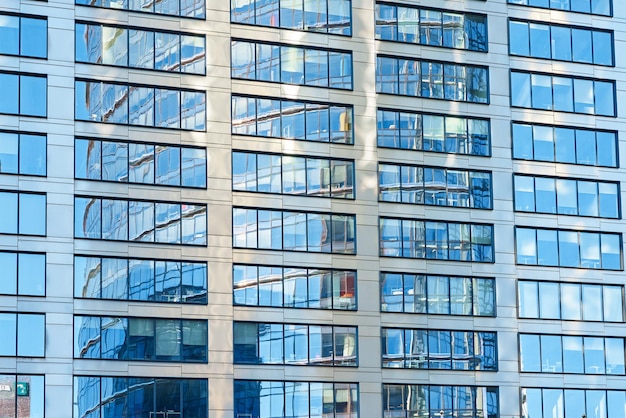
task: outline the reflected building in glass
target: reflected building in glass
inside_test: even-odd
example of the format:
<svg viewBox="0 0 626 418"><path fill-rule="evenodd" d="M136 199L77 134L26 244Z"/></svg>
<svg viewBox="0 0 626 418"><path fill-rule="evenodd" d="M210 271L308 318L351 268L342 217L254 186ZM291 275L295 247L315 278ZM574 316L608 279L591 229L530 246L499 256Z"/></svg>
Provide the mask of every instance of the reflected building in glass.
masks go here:
<svg viewBox="0 0 626 418"><path fill-rule="evenodd" d="M626 418L626 333L622 198L621 145L626 61L616 52L626 40L626 5L618 0L13 0L0 3L0 418L296 418L580 418Z"/></svg>

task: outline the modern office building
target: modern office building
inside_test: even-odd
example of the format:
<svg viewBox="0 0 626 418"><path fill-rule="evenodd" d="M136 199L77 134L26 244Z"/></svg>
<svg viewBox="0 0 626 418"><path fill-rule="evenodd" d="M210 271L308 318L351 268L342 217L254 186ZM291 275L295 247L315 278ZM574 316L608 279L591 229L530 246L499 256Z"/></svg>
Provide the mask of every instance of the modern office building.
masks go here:
<svg viewBox="0 0 626 418"><path fill-rule="evenodd" d="M622 194L626 100L626 2L615 0L0 0L0 417L5 418L453 418L626 418L625 322Z"/></svg>

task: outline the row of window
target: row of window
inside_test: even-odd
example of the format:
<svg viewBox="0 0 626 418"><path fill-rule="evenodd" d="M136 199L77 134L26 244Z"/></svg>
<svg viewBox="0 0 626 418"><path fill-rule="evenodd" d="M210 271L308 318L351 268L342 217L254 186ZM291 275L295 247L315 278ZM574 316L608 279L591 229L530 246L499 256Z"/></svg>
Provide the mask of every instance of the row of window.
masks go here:
<svg viewBox="0 0 626 418"><path fill-rule="evenodd" d="M345 254L356 254L356 217L352 215L310 212L246 208L233 208L233 248L248 248Z"/></svg>
<svg viewBox="0 0 626 418"><path fill-rule="evenodd" d="M231 23L235 23L309 31L351 36L352 32L351 0L251 0L231 0Z"/></svg>
<svg viewBox="0 0 626 418"><path fill-rule="evenodd" d="M378 55L377 59L376 72L376 92L381 93L468 102L489 104L488 67L453 63L384 56Z"/></svg>
<svg viewBox="0 0 626 418"><path fill-rule="evenodd" d="M421 8L382 3L377 2L375 11L376 27L376 39L395 41L433 46L440 46L484 52L488 51L487 16L470 13L462 13L435 9Z"/></svg>
<svg viewBox="0 0 626 418"><path fill-rule="evenodd" d="M76 138L75 143L75 178L82 179L147 184L166 185L199 188L205 188L207 180L207 162L206 149L193 147L160 144Z"/></svg>
<svg viewBox="0 0 626 418"><path fill-rule="evenodd" d="M282 381L234 380L234 417L266 418L315 417L336 418L359 418L359 383Z"/></svg>
<svg viewBox="0 0 626 418"><path fill-rule="evenodd" d="M584 416L591 418L622 418L626 417L625 407L626 403L626 391L620 390L576 389L544 388L521 388L521 408L525 417L542 418L559 418Z"/></svg>
<svg viewBox="0 0 626 418"><path fill-rule="evenodd" d="M74 234L75 238L84 238L123 241L138 241L170 244L199 245L205 246L207 242L207 206L202 204L178 203L99 198L95 197L75 197L75 223Z"/></svg>
<svg viewBox="0 0 626 418"><path fill-rule="evenodd" d="M201 19L205 19L206 9L205 0L160 0L156 1L124 0L74 0L79 5L108 8L122 10L151 13Z"/></svg>
<svg viewBox="0 0 626 418"><path fill-rule="evenodd" d="M134 28L105 25L94 23L75 23L75 38L76 42L75 55L76 62L80 62L173 72L204 75L206 71L206 61L205 36L146 30Z"/></svg>
<svg viewBox="0 0 626 418"><path fill-rule="evenodd" d="M133 259L86 256L74 256L74 297L79 298L180 303L207 304L207 263L146 259Z"/></svg>
<svg viewBox="0 0 626 418"><path fill-rule="evenodd" d="M2 86L2 94L0 97L0 114L20 115L24 116L43 117L47 117L47 77L42 75L36 75L0 72L0 86Z"/></svg>
<svg viewBox="0 0 626 418"><path fill-rule="evenodd" d="M380 217L380 256L395 257L481 262L494 262L493 225L468 223L457 223L441 221L431 221L407 219L387 218Z"/></svg>
<svg viewBox="0 0 626 418"><path fill-rule="evenodd" d="M398 202L428 205L492 209L492 176L490 172L443 168L406 165L379 163L378 171L379 183L379 201Z"/></svg>
<svg viewBox="0 0 626 418"><path fill-rule="evenodd" d="M106 359L140 361L207 362L208 344L208 324L206 320L159 319L149 318L81 316L76 315L74 319L74 357L85 359Z"/></svg>
<svg viewBox="0 0 626 418"><path fill-rule="evenodd" d="M550 177L543 177L514 174L515 210L523 212L546 213L611 218L615 219L620 217L620 188L618 182L604 182L574 179L565 179Z"/></svg>
<svg viewBox="0 0 626 418"><path fill-rule="evenodd" d="M352 199L354 198L354 161L328 158L320 158L273 154L232 151L232 173L233 190L238 191L285 194Z"/></svg>
<svg viewBox="0 0 626 418"><path fill-rule="evenodd" d="M499 417L498 387L457 386L413 385L403 384L389 384L385 383L382 388L383 404L383 418L440 417L472 417L495 418Z"/></svg>
<svg viewBox="0 0 626 418"><path fill-rule="evenodd" d="M541 229L517 227L515 231L516 235L516 242L517 264L524 265L552 266L610 270L622 270L621 234L573 231L567 230Z"/></svg>
<svg viewBox="0 0 626 418"><path fill-rule="evenodd" d="M0 334L2 337L0 340L0 356L45 357L45 314L8 313L0 313Z"/></svg>
<svg viewBox="0 0 626 418"><path fill-rule="evenodd" d="M12 234L46 236L46 194L42 193L32 193L8 191L0 191L0 208L2 208L2 215L0 218L0 234Z"/></svg>
<svg viewBox="0 0 626 418"><path fill-rule="evenodd" d="M45 285L46 277L46 253L7 252L3 251L0 254L0 270L2 273L2 279L0 282L0 294L5 295L36 296L45 296L46 289Z"/></svg>
<svg viewBox="0 0 626 418"><path fill-rule="evenodd" d="M625 338L614 338L571 336L526 334L519 334L521 372L562 373L591 374L625 375Z"/></svg>
<svg viewBox="0 0 626 418"><path fill-rule="evenodd" d="M615 87L615 81L590 79L560 75L521 72L513 69L510 74L511 96L511 106L516 107L579 113L603 116L616 116Z"/></svg>
<svg viewBox="0 0 626 418"><path fill-rule="evenodd" d="M518 281L519 313L520 318L555 319L585 321L624 322L624 300L623 287L616 285L601 285L574 283L544 282L531 281Z"/></svg>
<svg viewBox="0 0 626 418"><path fill-rule="evenodd" d="M590 14L594 14L606 16L612 16L612 0L508 0L508 3L543 8L547 8L557 10L562 10Z"/></svg>
<svg viewBox="0 0 626 418"><path fill-rule="evenodd" d="M208 383L206 379L138 377L118 377L74 376L74 414L74 418L88 418L127 417L169 417L174 418L183 417L208 418ZM35 417L43 418L43 414Z"/></svg>
<svg viewBox="0 0 626 418"><path fill-rule="evenodd" d="M478 370L497 371L498 367L497 352L497 335L493 332L479 332L413 329L382 328L381 332L382 340L382 368L431 369Z"/></svg>
<svg viewBox="0 0 626 418"><path fill-rule="evenodd" d="M206 130L206 92L200 91L165 89L126 83L115 83L90 80L76 80L75 87L75 118L80 121L101 122L118 124L200 131Z"/></svg>
<svg viewBox="0 0 626 418"><path fill-rule="evenodd" d="M233 282L234 304L246 306L268 306L275 307L347 310L356 310L357 275L355 270L342 270L313 268L234 264L233 269Z"/></svg>
<svg viewBox="0 0 626 418"><path fill-rule="evenodd" d="M231 130L232 134L267 137L337 143L350 144L354 143L352 122L353 118L353 106L346 105L312 102L295 101L282 99L232 95L232 109Z"/></svg>
<svg viewBox="0 0 626 418"><path fill-rule="evenodd" d="M19 375L2 373L0 376L0 387L2 387L2 398L0 401L0 407L4 415L10 418L44 418L44 375Z"/></svg>
<svg viewBox="0 0 626 418"><path fill-rule="evenodd" d="M0 54L39 58L47 58L47 19L38 17L0 14Z"/></svg>
<svg viewBox="0 0 626 418"><path fill-rule="evenodd" d="M465 154L483 156L491 155L490 124L489 119L480 119L461 116L454 116L378 109L377 116L377 139L379 147L447 153Z"/></svg>
<svg viewBox="0 0 626 418"><path fill-rule="evenodd" d="M231 46L231 77L237 79L244 79L320 87L351 90L353 86L352 79L352 51L346 51L322 49L239 40L233 40Z"/></svg>
<svg viewBox="0 0 626 418"><path fill-rule="evenodd" d="M383 272L380 276L381 298L381 312L395 312L433 314L473 316L496 316L496 289L495 278L484 278L410 274Z"/></svg>
<svg viewBox="0 0 626 418"><path fill-rule="evenodd" d="M595 166L618 167L617 132L613 131L605 131L556 126L512 122L513 158L517 159L542 161Z"/></svg>
<svg viewBox="0 0 626 418"><path fill-rule="evenodd" d="M235 321L233 325L234 329L234 364L276 364L326 366L358 366L358 348L357 327L343 326L241 322Z"/></svg>
<svg viewBox="0 0 626 418"><path fill-rule="evenodd" d="M614 66L613 49L613 33L609 31L580 28L572 28L568 26L538 23L525 21L509 20L509 41L510 54L530 57L610 66Z"/></svg>
<svg viewBox="0 0 626 418"><path fill-rule="evenodd" d="M46 176L47 172L47 136L44 134L0 131L0 174L15 174L39 176Z"/></svg>

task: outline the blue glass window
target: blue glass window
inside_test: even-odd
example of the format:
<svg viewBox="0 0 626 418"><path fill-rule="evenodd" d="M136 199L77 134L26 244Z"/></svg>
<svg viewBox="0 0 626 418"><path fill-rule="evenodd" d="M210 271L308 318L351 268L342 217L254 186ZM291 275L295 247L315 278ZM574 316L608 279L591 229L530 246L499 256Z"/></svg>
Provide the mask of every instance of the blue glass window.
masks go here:
<svg viewBox="0 0 626 418"><path fill-rule="evenodd" d="M158 14L170 15L191 18L204 19L206 12L205 0L164 0L157 2L147 2L143 0L75 0L77 5L107 8Z"/></svg>
<svg viewBox="0 0 626 418"><path fill-rule="evenodd" d="M616 116L615 87L615 81L595 80L545 74L527 73L516 71L511 71L511 103L513 107L517 107L547 110L554 110L605 116ZM572 93L572 81L573 83L573 98Z"/></svg>
<svg viewBox="0 0 626 418"><path fill-rule="evenodd" d="M394 94L478 103L489 103L488 71L486 67L456 64L444 62L435 62L394 57L379 56L377 57L376 76L376 92L381 93Z"/></svg>
<svg viewBox="0 0 626 418"><path fill-rule="evenodd" d="M348 90L352 90L352 53L348 51L337 51L325 49L304 48L299 46L277 45L241 40L233 40L231 44L231 77L237 79L251 79L261 81L279 82L299 85L318 86Z"/></svg>
<svg viewBox="0 0 626 418"><path fill-rule="evenodd" d="M0 14L0 54L15 55L37 58L47 58L47 19L43 18L16 15Z"/></svg>

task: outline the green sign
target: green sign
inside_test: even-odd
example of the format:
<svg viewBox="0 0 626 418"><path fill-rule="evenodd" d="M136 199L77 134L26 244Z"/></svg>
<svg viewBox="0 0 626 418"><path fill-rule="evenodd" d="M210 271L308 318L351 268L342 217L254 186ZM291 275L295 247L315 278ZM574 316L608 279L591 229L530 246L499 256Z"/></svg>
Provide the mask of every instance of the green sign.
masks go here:
<svg viewBox="0 0 626 418"><path fill-rule="evenodd" d="M17 382L16 387L16 392L17 396L29 396L29 383L25 382Z"/></svg>

